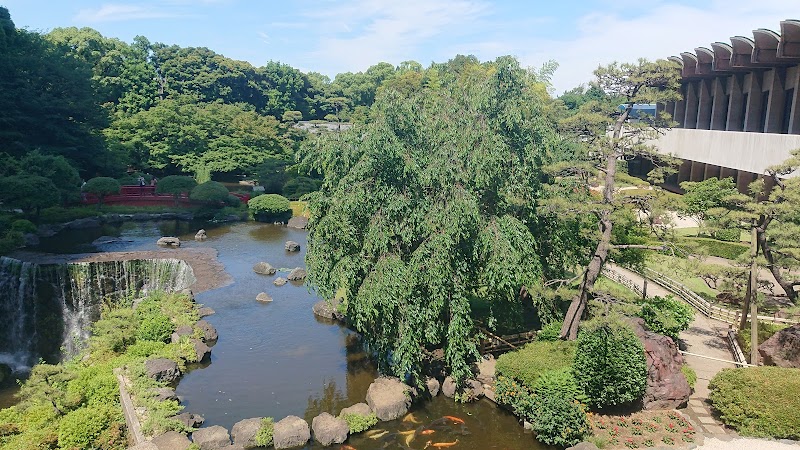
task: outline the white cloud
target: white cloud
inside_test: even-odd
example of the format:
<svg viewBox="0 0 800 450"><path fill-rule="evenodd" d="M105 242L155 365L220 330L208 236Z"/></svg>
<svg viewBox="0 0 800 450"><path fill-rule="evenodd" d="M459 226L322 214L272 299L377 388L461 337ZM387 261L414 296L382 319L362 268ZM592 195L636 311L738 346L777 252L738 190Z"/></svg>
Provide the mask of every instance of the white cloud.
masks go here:
<svg viewBox="0 0 800 450"><path fill-rule="evenodd" d="M75 21L92 23L118 21L169 18L179 17L182 15L150 6L143 6L127 4L104 4L97 8L89 8L80 10L74 18Z"/></svg>
<svg viewBox="0 0 800 450"><path fill-rule="evenodd" d="M555 90L559 93L592 79L592 71L600 65L616 61L624 62L633 61L640 57L651 59L664 58L700 47L709 47L711 42L720 41L727 42L731 36L738 35L752 36L752 29L763 28L779 30L779 22L797 15L796 0L714 0L706 7L661 4L634 18L624 18L616 14L597 12L579 18L576 29L564 29L564 39L520 42L516 49L516 53L524 64L537 66L549 59L554 59L561 65L554 77Z"/></svg>
<svg viewBox="0 0 800 450"><path fill-rule="evenodd" d="M380 0L356 0L333 5L307 14L321 32L320 39L315 49L309 55L315 66L328 68L328 72L357 71L382 61L398 62L414 58L420 47L431 40L443 35L458 33L460 28L470 26L488 10L488 5L482 1L472 0L411 0L387 2Z"/></svg>

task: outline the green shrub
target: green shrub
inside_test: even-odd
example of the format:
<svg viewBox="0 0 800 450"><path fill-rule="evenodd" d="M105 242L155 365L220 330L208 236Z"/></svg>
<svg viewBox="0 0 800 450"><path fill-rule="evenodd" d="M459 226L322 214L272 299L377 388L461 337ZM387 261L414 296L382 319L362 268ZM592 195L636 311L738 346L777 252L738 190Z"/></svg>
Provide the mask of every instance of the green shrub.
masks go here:
<svg viewBox="0 0 800 450"><path fill-rule="evenodd" d="M103 408L89 407L83 407L70 412L63 417L59 423L58 428L58 441L61 448L68 449L75 448L84 449L95 448L94 442L109 425L111 420L107 411Z"/></svg>
<svg viewBox="0 0 800 450"><path fill-rule="evenodd" d="M31 221L24 219L20 219L14 221L11 226L11 230L20 232L25 233L33 233L37 231L37 227Z"/></svg>
<svg viewBox="0 0 800 450"><path fill-rule="evenodd" d="M274 425L274 420L270 417L266 417L261 420L261 425L255 436L255 441L258 446L263 447L268 447L272 446L273 441Z"/></svg>
<svg viewBox="0 0 800 450"><path fill-rule="evenodd" d="M374 426L378 421L377 416L373 413L368 415L354 414L346 414L339 416L347 422L351 434L359 433L367 430Z"/></svg>
<svg viewBox="0 0 800 450"><path fill-rule="evenodd" d="M694 317L694 308L670 295L666 297L653 297L640 301L641 309L638 314L645 322L651 331L671 337L676 343L680 332L687 330Z"/></svg>
<svg viewBox="0 0 800 450"><path fill-rule="evenodd" d="M750 367L735 369L725 369L717 374L711 381L709 399L715 409L719 412L722 422L743 435L784 439L800 439L800 370L791 368L765 367Z"/></svg>
<svg viewBox="0 0 800 450"><path fill-rule="evenodd" d="M171 335L174 332L175 328L169 317L161 313L153 313L142 317L136 336L137 340L165 342Z"/></svg>
<svg viewBox="0 0 800 450"><path fill-rule="evenodd" d="M102 205L104 199L106 195L115 194L119 193L121 188L120 184L116 179L108 177L96 177L87 181L85 185L81 188L83 192L92 193L99 197L99 201L98 206Z"/></svg>
<svg viewBox="0 0 800 450"><path fill-rule="evenodd" d="M573 370L576 381L586 395L591 406L598 408L631 403L641 398L646 386L647 370L644 349L636 334L626 325L620 321L603 317L585 324L578 337Z"/></svg>
<svg viewBox="0 0 800 450"><path fill-rule="evenodd" d="M265 222L286 220L291 212L289 200L282 196L277 194L264 194L252 198L248 203L248 207L253 216L256 220Z"/></svg>
<svg viewBox="0 0 800 450"><path fill-rule="evenodd" d="M240 204L242 203L240 198L234 195L230 194L225 201L226 205L230 207L237 208L242 205Z"/></svg>
<svg viewBox="0 0 800 450"><path fill-rule="evenodd" d="M320 189L322 181L306 177L297 177L289 180L283 185L282 192L285 197L292 199L300 199L302 196Z"/></svg>
<svg viewBox="0 0 800 450"><path fill-rule="evenodd" d="M191 200L206 202L212 205L222 207L229 196L229 192L223 184L213 181L206 181L192 189L190 196Z"/></svg>
<svg viewBox="0 0 800 450"><path fill-rule="evenodd" d="M707 238L685 237L678 239L681 249L690 253L694 252L693 247L697 246L702 248L706 251L708 255L728 259L734 260L749 250L749 246L743 244L731 242L726 242Z"/></svg>
<svg viewBox="0 0 800 450"><path fill-rule="evenodd" d="M75 379L71 380L68 384L68 395L73 395L83 398L84 403L91 405L110 405L119 404L119 387L117 377L103 365L92 365L79 371Z"/></svg>
<svg viewBox="0 0 800 450"><path fill-rule="evenodd" d="M536 341L543 341L554 342L560 339L560 335L562 323L555 321L548 324L544 325L540 331L536 335Z"/></svg>
<svg viewBox="0 0 800 450"><path fill-rule="evenodd" d="M126 354L132 357L142 358L146 358L163 352L165 348L168 344L162 341L144 340L137 340L134 344L129 346L126 351Z"/></svg>
<svg viewBox="0 0 800 450"><path fill-rule="evenodd" d="M537 440L548 445L563 447L572 446L582 441L590 432L590 427L585 409L579 402L557 395L536 395L535 417L531 424Z"/></svg>
<svg viewBox="0 0 800 450"><path fill-rule="evenodd" d="M570 367L557 370L553 370L545 372L540 376L534 388L533 392L537 397L548 396L557 396L572 400L576 400L582 403L586 403L586 396L578 385Z"/></svg>
<svg viewBox="0 0 800 450"><path fill-rule="evenodd" d="M758 321L758 345L762 344L776 333L781 330L787 327L787 325ZM750 321L747 321L743 330L737 333L737 340L741 347L744 354L749 356L751 351L751 342Z"/></svg>
<svg viewBox="0 0 800 450"><path fill-rule="evenodd" d="M714 233L714 238L721 241L728 242L737 242L737 243L741 241L741 230L738 228L728 228L726 229L716 230Z"/></svg>
<svg viewBox="0 0 800 450"><path fill-rule="evenodd" d="M571 366L575 357L575 343L570 341L558 341L554 342L540 341L535 341L516 351L503 354L497 359L496 371L498 375L503 375L514 379L531 389L535 386L540 375L546 371L567 368Z"/></svg>
<svg viewBox="0 0 800 450"><path fill-rule="evenodd" d="M681 371L684 375L688 383L693 390L697 380L697 375L694 369L687 364L681 366Z"/></svg>
<svg viewBox="0 0 800 450"><path fill-rule="evenodd" d="M498 403L508 406L515 415L529 422L534 421L535 407L536 402L532 390L510 377L502 375L498 375L495 382L495 398Z"/></svg>

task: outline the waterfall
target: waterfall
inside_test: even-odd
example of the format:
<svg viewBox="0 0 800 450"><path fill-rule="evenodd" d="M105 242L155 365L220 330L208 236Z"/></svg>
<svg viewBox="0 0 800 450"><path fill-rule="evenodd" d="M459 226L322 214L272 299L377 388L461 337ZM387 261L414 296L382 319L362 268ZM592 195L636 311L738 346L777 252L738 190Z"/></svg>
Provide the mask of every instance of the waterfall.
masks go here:
<svg viewBox="0 0 800 450"><path fill-rule="evenodd" d="M151 291L158 290L170 292L185 288L195 282L193 271L184 261L175 259L154 259L38 265L5 257L0 257L0 347L0 363L8 364L17 370L31 366L41 358L51 362L77 353L89 338L91 324L98 319L104 306L130 301Z"/></svg>

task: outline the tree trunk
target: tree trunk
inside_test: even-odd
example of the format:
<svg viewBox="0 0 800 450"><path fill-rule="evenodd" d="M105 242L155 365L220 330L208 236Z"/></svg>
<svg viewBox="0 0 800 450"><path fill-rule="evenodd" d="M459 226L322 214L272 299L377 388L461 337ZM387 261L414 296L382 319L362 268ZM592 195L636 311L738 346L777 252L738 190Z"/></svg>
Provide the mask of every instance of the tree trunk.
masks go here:
<svg viewBox="0 0 800 450"><path fill-rule="evenodd" d="M793 303L797 303L798 294L794 289L795 284L787 280L780 271L780 267L775 262L775 257L771 250L766 237L766 230L771 221L770 217L762 218L762 224L755 228L756 232L756 237L758 244L761 248L763 256L767 261L767 265L769 269L776 281L786 293L788 297Z"/></svg>
<svg viewBox="0 0 800 450"><path fill-rule="evenodd" d="M614 179L616 172L618 154L617 143L621 134L623 125L627 119L633 106L631 101L615 122L608 153L605 156L605 183L603 191L603 209L600 213L599 227L601 232L601 236L595 251L583 278L578 295L573 299L565 316L561 331L561 339L572 340L577 339L578 327L588 301L588 296L601 272L610 251L613 225L611 218L612 207L615 184Z"/></svg>

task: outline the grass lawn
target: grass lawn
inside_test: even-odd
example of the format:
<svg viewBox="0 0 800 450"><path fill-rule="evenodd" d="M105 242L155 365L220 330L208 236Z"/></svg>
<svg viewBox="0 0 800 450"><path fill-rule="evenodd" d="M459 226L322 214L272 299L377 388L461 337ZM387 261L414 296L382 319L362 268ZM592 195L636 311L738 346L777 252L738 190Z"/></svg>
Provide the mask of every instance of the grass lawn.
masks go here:
<svg viewBox="0 0 800 450"><path fill-rule="evenodd" d="M715 298L718 292L708 287L703 280L696 276L692 266L693 262L684 258L658 254L653 254L648 257L647 262L647 267L661 273L683 284L693 291L707 298Z"/></svg>

